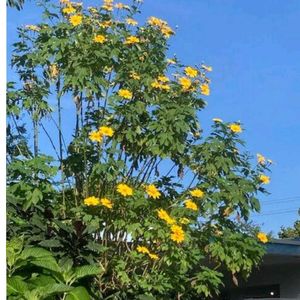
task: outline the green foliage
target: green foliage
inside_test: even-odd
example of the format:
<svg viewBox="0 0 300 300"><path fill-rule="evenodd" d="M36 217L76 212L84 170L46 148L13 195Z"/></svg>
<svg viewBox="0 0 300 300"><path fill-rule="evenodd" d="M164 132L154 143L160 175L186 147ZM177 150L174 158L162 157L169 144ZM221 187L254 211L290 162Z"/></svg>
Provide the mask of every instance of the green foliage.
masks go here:
<svg viewBox="0 0 300 300"><path fill-rule="evenodd" d="M204 97L209 94L209 67L202 65L188 68L176 58L169 60L166 56L168 45L167 39L174 33L164 20L150 18L143 26L135 26L132 19L139 10L139 1L133 1L132 6L112 7L111 1L106 1L103 7L86 9L80 4L63 1L58 5L42 0L44 22L18 29L19 40L15 43L12 64L19 77L19 83L8 83L7 104L8 122L7 237L8 299L145 299L194 299L198 297L214 298L222 284L223 272L231 272L235 279L239 276L247 277L260 260L265 250L256 238L257 230L248 223L250 212L260 210L258 192L267 193L262 184L261 175L268 171L270 164L266 161L253 164L251 155L243 150L244 143L238 134L242 124L214 121L210 134L202 135L197 113L205 107ZM41 128L57 156L57 160L40 153ZM61 112L72 98L75 114L69 119L63 119ZM72 118L75 122L72 139L66 147L64 135ZM54 136L44 124L46 118L58 132ZM33 148L31 142L29 131L33 131Z"/></svg>
<svg viewBox="0 0 300 300"><path fill-rule="evenodd" d="M279 238L299 238L300 236L300 220L297 220L293 225L293 227L281 227L281 229L279 233L278 232Z"/></svg>

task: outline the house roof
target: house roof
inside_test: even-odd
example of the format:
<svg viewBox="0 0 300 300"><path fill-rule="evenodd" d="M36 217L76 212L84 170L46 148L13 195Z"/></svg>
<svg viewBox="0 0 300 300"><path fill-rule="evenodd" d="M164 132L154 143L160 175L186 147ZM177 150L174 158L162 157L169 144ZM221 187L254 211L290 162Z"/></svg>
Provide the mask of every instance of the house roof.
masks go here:
<svg viewBox="0 0 300 300"><path fill-rule="evenodd" d="M267 245L267 254L275 254L289 256L299 256L300 258L300 239L272 239Z"/></svg>
<svg viewBox="0 0 300 300"><path fill-rule="evenodd" d="M294 264L300 265L300 239L273 239L266 244L267 249L267 253L263 258L263 262L262 262L264 266L273 265L283 265L291 264L296 265Z"/></svg>

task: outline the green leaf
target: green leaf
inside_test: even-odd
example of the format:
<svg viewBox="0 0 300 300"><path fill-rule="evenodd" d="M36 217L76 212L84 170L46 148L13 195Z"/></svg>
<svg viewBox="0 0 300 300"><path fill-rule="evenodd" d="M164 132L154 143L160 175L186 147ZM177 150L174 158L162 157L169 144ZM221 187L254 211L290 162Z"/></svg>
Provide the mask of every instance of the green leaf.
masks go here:
<svg viewBox="0 0 300 300"><path fill-rule="evenodd" d="M20 276L14 276L7 279L7 293L8 295L17 294L24 294L27 289L28 289L27 285L22 279Z"/></svg>
<svg viewBox="0 0 300 300"><path fill-rule="evenodd" d="M90 300L91 298L87 291L84 287L77 287L75 288L69 292L65 299L66 300Z"/></svg>
<svg viewBox="0 0 300 300"><path fill-rule="evenodd" d="M75 268L75 273L74 271L75 278L76 280L87 276L97 275L104 272L104 271L103 267L92 265L85 265L87 266L82 266Z"/></svg>

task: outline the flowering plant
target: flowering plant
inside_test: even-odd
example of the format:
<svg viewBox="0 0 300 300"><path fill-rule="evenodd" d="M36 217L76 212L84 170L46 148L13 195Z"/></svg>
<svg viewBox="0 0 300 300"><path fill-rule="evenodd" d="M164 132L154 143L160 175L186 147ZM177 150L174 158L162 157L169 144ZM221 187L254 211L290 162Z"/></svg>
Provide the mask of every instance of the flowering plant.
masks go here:
<svg viewBox="0 0 300 300"><path fill-rule="evenodd" d="M20 80L18 84L8 84L8 116L10 123L8 138L15 136L8 144L8 236L10 240L22 235L24 248L41 247L49 250L59 266L55 269L44 263L36 264L34 270L30 261L26 275L11 266L10 285L17 283L25 289L10 288L9 300L24 294L24 290L43 286L66 275L72 268L89 265L100 267L84 274L91 279L73 282L60 290L61 299L90 299L193 299L198 295L213 297L222 285L223 272L228 271L236 278L242 275L247 277L260 260L264 252L259 240L263 242L268 238L247 223L251 211L259 211L258 192L266 192L262 185L269 183L269 177L264 174L270 164L262 156L254 167L248 152L243 152L243 143L239 135L242 131L241 123L227 123L214 118L211 133L205 136L200 127L197 113L203 109L210 93L210 82L208 75L212 68L205 65L186 66L176 58L167 58L168 40L175 33L166 21L152 16L141 26L135 18L140 8L140 1L135 0L131 6L107 0L99 7L84 8L81 3L62 0L57 5L43 1L45 22L20 28L12 62ZM32 120L33 140L33 152L24 134L20 134L21 111ZM41 138L48 141L56 156L55 160L41 154ZM62 113L74 100L74 116ZM42 124L52 121L55 126L52 131ZM71 139L69 128L73 121L74 125ZM25 280L33 283L25 287ZM66 139L71 140L66 148ZM56 113L58 122L53 121Z"/></svg>

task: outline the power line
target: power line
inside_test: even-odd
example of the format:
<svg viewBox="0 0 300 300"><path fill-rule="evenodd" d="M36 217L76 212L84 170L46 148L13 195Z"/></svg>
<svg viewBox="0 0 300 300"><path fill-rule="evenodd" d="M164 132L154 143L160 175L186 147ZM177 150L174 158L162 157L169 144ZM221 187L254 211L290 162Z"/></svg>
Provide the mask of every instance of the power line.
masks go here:
<svg viewBox="0 0 300 300"><path fill-rule="evenodd" d="M251 216L253 217L258 217L272 215L277 215L291 213L297 213L299 210L299 208L295 208L288 210L275 211L265 212L267 213L255 214Z"/></svg>
<svg viewBox="0 0 300 300"><path fill-rule="evenodd" d="M260 202L264 203L265 202L271 202L280 201L292 199L300 199L300 196L289 196L291 197L286 197L274 199L269 199L261 200Z"/></svg>
<svg viewBox="0 0 300 300"><path fill-rule="evenodd" d="M276 201L272 201L267 203L261 202L261 204L266 205L271 205L285 203L298 202L298 200L300 205L300 198L298 199L294 198L296 199L291 199L287 201L287 200Z"/></svg>

